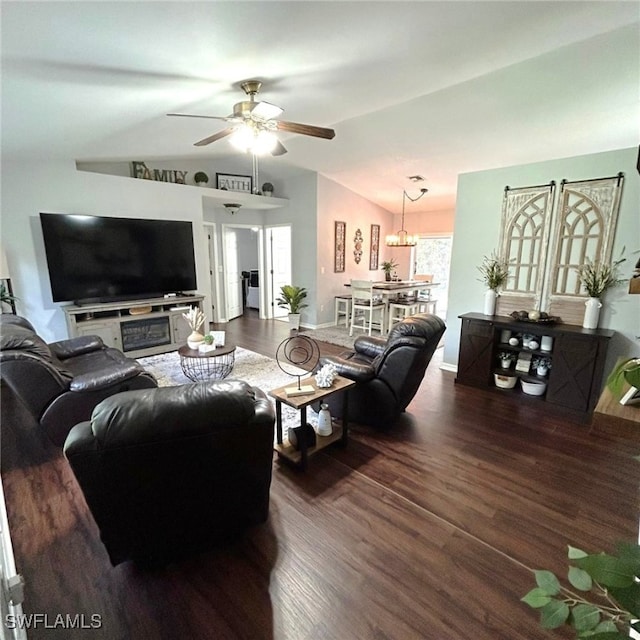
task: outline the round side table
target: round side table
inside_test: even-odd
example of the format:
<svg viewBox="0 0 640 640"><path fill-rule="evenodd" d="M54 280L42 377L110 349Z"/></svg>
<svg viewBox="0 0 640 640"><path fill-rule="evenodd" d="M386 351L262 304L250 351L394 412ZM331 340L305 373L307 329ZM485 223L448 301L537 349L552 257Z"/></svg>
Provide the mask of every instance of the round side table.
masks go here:
<svg viewBox="0 0 640 640"><path fill-rule="evenodd" d="M200 382L212 379L222 379L228 376L232 370L235 362L235 356L236 346L232 344L228 344L223 347L218 347L214 350L206 352L202 352L192 349L185 345L178 349L182 370L186 377L195 382Z"/></svg>

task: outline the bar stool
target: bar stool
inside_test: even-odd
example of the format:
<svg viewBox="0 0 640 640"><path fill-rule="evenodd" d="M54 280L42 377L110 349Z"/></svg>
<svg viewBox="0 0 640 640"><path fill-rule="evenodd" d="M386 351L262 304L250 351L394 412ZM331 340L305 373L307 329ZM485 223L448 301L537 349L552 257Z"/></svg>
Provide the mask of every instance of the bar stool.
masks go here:
<svg viewBox="0 0 640 640"><path fill-rule="evenodd" d="M419 291L417 296L419 305L418 309L420 313L429 313L435 315L436 311L437 300L433 299L431 295L431 288L429 287ZM433 274L414 274L414 280L421 281L428 283L433 283Z"/></svg>
<svg viewBox="0 0 640 640"><path fill-rule="evenodd" d="M335 320L334 322L335 326L339 326L339 320L341 316L345 316L345 327L348 328L350 324L352 296L350 295L337 295L335 298Z"/></svg>
<svg viewBox="0 0 640 640"><path fill-rule="evenodd" d="M373 281L364 281L351 279L352 303L352 310L349 336L352 336L355 324L357 311L362 323L360 326L363 330L368 330L368 335L371 336L373 325L379 326L380 334L384 334L384 321L386 306L385 302L378 302L373 292ZM375 317L377 313L379 317L377 321Z"/></svg>
<svg viewBox="0 0 640 640"><path fill-rule="evenodd" d="M419 303L417 299L407 298L409 299L403 300L399 299L389 303L388 326L388 332L392 329L393 325L404 320L409 317L418 313Z"/></svg>

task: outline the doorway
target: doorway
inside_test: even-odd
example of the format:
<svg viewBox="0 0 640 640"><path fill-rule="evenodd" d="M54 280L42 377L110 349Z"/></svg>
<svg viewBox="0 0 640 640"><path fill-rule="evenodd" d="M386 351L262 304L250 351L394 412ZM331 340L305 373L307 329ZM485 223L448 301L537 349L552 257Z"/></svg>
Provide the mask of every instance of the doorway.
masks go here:
<svg viewBox="0 0 640 640"><path fill-rule="evenodd" d="M288 310L278 307L275 301L279 295L282 285L291 284L292 271L291 242L291 225L276 225L266 227L265 232L267 269L269 276L267 286L267 297L270 313L265 317L287 320Z"/></svg>

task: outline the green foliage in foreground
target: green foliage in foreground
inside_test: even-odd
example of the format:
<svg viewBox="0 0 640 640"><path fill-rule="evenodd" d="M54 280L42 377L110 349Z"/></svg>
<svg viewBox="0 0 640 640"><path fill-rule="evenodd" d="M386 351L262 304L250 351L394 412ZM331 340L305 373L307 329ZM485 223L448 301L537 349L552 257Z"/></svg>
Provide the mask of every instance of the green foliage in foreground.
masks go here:
<svg viewBox="0 0 640 640"><path fill-rule="evenodd" d="M527 593L521 600L529 606L540 611L540 622L542 627L552 629L571 624L576 633L576 638L587 638L591 640L629 640L629 629L640 631L640 584L637 579L640 574L640 547L636 544L619 543L615 555L604 554L590 555L579 549L570 546L568 553L570 564L567 579L572 588L565 587L551 571L543 570L534 571L537 586Z"/></svg>

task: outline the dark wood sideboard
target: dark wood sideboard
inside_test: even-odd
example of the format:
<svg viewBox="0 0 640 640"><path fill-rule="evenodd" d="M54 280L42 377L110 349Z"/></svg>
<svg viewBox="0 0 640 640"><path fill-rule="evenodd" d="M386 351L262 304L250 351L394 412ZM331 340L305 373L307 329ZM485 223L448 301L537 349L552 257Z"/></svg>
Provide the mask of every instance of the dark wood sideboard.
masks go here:
<svg viewBox="0 0 640 640"><path fill-rule="evenodd" d="M600 329L590 330L579 326L560 323L538 323L517 321L508 316L488 316L478 313L468 313L460 316L462 323L457 376L455 382L477 387L491 389L502 394L509 394L515 398L546 402L573 413L583 421L589 418L595 407L601 391L604 367L609 341L616 333L611 330ZM551 358L551 367L546 378L547 386L544 396L525 396L518 383L513 389L498 389L494 382L494 373L506 373L499 365L498 352L512 350L516 356L523 351ZM509 330L514 334L532 334L539 338L549 336L554 340L551 351L525 349L521 342L517 347L500 341L502 330ZM532 372L516 372L512 366L508 373L529 380L543 380Z"/></svg>

